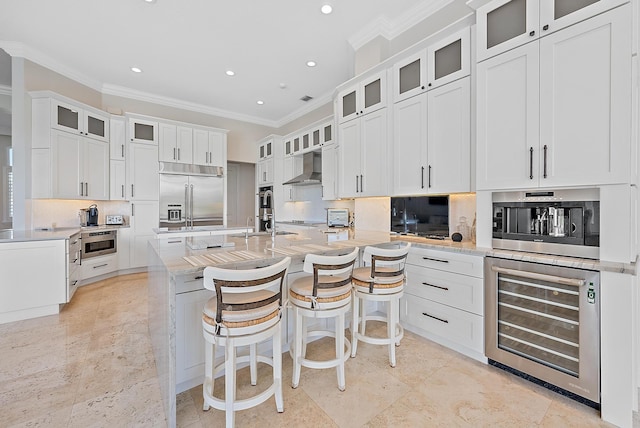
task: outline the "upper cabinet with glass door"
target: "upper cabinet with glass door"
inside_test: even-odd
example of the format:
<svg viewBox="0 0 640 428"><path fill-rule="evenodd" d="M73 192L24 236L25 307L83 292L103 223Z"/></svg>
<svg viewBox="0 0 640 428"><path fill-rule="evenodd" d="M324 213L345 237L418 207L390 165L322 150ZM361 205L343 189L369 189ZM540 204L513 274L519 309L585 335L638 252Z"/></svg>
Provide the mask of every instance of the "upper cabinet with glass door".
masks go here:
<svg viewBox="0 0 640 428"><path fill-rule="evenodd" d="M477 61L481 61L495 55L506 51L603 12L617 6L628 2L628 0L494 0L478 8L476 13L477 25Z"/></svg>
<svg viewBox="0 0 640 428"><path fill-rule="evenodd" d="M386 87L386 70L366 78L340 92L338 96L338 121L342 123L387 106Z"/></svg>
<svg viewBox="0 0 640 428"><path fill-rule="evenodd" d="M158 129L158 121L129 117L129 138L132 143L158 144L158 138L159 134Z"/></svg>
<svg viewBox="0 0 640 428"><path fill-rule="evenodd" d="M105 114L95 111L83 108L54 99L53 98L51 103L52 113L52 126L58 129L76 134L85 136L99 140L109 142L109 117Z"/></svg>
<svg viewBox="0 0 640 428"><path fill-rule="evenodd" d="M439 40L413 54L402 59L393 65L393 90L394 102L398 102L466 76L470 74L470 27L465 28Z"/></svg>

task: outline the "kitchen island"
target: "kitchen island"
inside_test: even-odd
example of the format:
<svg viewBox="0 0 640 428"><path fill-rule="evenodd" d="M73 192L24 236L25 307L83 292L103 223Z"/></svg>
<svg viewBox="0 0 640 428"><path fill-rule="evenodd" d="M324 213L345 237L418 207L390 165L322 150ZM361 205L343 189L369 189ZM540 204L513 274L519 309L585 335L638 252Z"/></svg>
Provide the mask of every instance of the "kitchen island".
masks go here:
<svg viewBox="0 0 640 428"><path fill-rule="evenodd" d="M209 237L186 237L150 240L148 245L149 267L149 325L159 379L162 391L165 410L169 426L176 426L176 394L201 383L203 376L204 349L202 337L201 316L202 306L213 294L204 288L202 277L204 266L217 266L234 269L251 269L276 262L287 256L293 258L289 273L289 279L302 271L302 263L306 254L340 254L348 252L355 247L363 248L368 245L389 245L392 241L388 232L357 231L352 229L345 229L335 233L326 233L318 229L311 229L297 233L278 235L273 241L270 235L258 234L237 234ZM205 245L218 248L194 249Z"/></svg>

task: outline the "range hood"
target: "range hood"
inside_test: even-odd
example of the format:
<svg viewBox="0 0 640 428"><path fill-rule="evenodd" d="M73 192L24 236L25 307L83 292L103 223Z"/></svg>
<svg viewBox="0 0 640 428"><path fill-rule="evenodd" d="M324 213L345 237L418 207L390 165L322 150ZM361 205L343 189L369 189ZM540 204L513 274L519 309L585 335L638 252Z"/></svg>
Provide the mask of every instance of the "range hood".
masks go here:
<svg viewBox="0 0 640 428"><path fill-rule="evenodd" d="M321 171L322 167L322 157L320 151L316 151L312 152L309 152L302 155L303 163L303 170L301 174L288 181L283 183L283 185L312 185L321 184L322 175Z"/></svg>

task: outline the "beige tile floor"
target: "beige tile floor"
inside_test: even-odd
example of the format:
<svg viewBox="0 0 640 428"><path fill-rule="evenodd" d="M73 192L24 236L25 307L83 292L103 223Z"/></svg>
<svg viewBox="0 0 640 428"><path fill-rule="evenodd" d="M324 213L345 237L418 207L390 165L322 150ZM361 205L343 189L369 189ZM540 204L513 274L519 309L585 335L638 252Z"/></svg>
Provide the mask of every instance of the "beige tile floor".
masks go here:
<svg viewBox="0 0 640 428"><path fill-rule="evenodd" d="M83 427L166 426L147 326L146 274L135 274L105 280L79 289L71 303L58 315L0 325L0 427ZM238 412L236 418L237 426L372 427L475 427L479 426L530 427L590 427L607 426L594 410L504 372L470 359L408 332L398 350L397 368L389 368L385 347L359 344L357 357L346 363L347 389L343 392L338 391L335 370L314 370L303 368L299 387L294 390L289 386L292 362L287 353L283 355L285 413L276 413L274 398L255 408ZM201 386L177 395L177 422L179 427L216 427L224 425L224 413L216 410L202 411ZM270 367L260 364L258 386L250 387L247 369L240 370L238 398L250 395L270 382ZM309 345L308 354L327 359L334 347L324 339ZM223 392L223 381L217 381L216 392Z"/></svg>

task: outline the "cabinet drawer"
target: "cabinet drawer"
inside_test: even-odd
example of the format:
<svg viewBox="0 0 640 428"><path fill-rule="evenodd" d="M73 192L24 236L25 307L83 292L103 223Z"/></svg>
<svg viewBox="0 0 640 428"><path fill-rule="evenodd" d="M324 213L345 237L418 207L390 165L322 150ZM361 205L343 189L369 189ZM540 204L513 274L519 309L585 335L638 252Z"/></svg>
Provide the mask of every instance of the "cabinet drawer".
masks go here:
<svg viewBox="0 0 640 428"><path fill-rule="evenodd" d="M482 278L483 276L483 257L452 252L412 247L407 257L407 264L460 274Z"/></svg>
<svg viewBox="0 0 640 428"><path fill-rule="evenodd" d="M189 292L193 291L204 290L204 280L203 271L195 273L176 276L175 281L175 293L177 294Z"/></svg>
<svg viewBox="0 0 640 428"><path fill-rule="evenodd" d="M405 289L406 293L430 300L459 309L474 313L478 315L483 315L483 279L481 278L455 274L448 272L408 265L406 266L407 282Z"/></svg>
<svg viewBox="0 0 640 428"><path fill-rule="evenodd" d="M401 301L400 317L403 324L409 324L422 330L469 349L480 354L484 354L483 329L483 317L431 301L414 296L405 294Z"/></svg>
<svg viewBox="0 0 640 428"><path fill-rule="evenodd" d="M115 254L111 255L103 256L82 260L81 269L82 280L113 272L117 269L117 258Z"/></svg>

